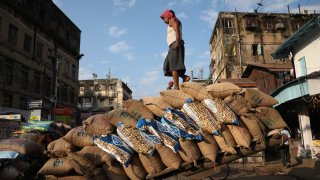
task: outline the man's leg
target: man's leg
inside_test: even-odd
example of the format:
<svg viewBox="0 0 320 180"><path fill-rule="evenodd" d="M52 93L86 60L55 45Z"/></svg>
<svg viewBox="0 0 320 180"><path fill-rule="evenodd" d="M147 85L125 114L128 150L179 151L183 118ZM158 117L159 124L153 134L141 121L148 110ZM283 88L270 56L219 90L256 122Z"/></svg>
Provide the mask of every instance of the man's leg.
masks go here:
<svg viewBox="0 0 320 180"><path fill-rule="evenodd" d="M189 76L185 75L181 78L183 78L183 82L188 82L191 78Z"/></svg>
<svg viewBox="0 0 320 180"><path fill-rule="evenodd" d="M175 90L179 90L179 76L178 71L172 71L172 75L174 84L174 88Z"/></svg>

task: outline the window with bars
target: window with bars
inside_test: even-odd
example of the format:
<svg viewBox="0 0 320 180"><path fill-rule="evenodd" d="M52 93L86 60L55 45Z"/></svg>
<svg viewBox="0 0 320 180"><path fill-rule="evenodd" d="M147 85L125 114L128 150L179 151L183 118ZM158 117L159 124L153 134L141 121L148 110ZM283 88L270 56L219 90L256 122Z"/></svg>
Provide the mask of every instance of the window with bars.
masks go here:
<svg viewBox="0 0 320 180"><path fill-rule="evenodd" d="M9 25L8 36L8 42L14 45L17 45L18 37L18 28L15 26L11 24Z"/></svg>
<svg viewBox="0 0 320 180"><path fill-rule="evenodd" d="M40 72L39 71L35 71L34 74L34 87L33 85L34 89L35 94L36 93L40 93L41 85L41 79Z"/></svg>
<svg viewBox="0 0 320 180"><path fill-rule="evenodd" d="M3 81L5 85L12 85L13 83L13 70L14 64L11 62L6 61L4 67L3 71L4 71Z"/></svg>
<svg viewBox="0 0 320 180"><path fill-rule="evenodd" d="M38 41L37 40L36 49L36 57L41 58L42 58L43 54L43 43L42 43Z"/></svg>
<svg viewBox="0 0 320 180"><path fill-rule="evenodd" d="M25 66L22 66L21 69L21 82L20 84L22 89L27 90L28 90L28 85L29 83L28 81L29 77L28 79L29 72L29 68Z"/></svg>
<svg viewBox="0 0 320 180"><path fill-rule="evenodd" d="M23 47L25 51L30 53L31 51L32 41L32 37L30 35L26 34L25 33L24 40L24 47Z"/></svg>

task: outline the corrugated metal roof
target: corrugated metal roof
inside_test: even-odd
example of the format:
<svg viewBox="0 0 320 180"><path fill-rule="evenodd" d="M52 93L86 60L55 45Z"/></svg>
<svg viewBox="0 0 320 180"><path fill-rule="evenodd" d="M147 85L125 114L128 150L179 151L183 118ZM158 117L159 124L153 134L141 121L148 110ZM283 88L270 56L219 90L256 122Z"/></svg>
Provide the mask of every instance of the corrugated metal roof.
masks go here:
<svg viewBox="0 0 320 180"><path fill-rule="evenodd" d="M267 71L273 72L288 71L293 68L292 64L262 64L248 63L246 68L244 72L243 73L242 77L244 78L249 77L249 76L254 68L259 69L263 69Z"/></svg>
<svg viewBox="0 0 320 180"><path fill-rule="evenodd" d="M309 32L313 30L316 26L319 26L320 28L320 16L316 16L318 17L313 17L310 21L305 24L300 28L291 36L277 49L275 51L272 55L272 58L275 59L285 58L289 55L291 47L299 40Z"/></svg>

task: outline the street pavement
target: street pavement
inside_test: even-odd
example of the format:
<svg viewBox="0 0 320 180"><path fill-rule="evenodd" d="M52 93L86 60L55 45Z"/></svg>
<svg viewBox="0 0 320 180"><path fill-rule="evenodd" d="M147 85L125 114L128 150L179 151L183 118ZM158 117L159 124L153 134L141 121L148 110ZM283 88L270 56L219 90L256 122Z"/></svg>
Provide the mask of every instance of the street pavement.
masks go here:
<svg viewBox="0 0 320 180"><path fill-rule="evenodd" d="M215 180L229 179L236 180L249 180L253 179L264 180L314 180L320 180L320 162L312 159L300 159L294 164L288 168L283 167L280 158L275 160L266 162L264 164L260 163L230 163L230 164L217 167L215 169L211 168L188 176L178 175L177 176L168 178L168 179L173 180L188 180L192 179ZM227 169L229 165L229 170Z"/></svg>

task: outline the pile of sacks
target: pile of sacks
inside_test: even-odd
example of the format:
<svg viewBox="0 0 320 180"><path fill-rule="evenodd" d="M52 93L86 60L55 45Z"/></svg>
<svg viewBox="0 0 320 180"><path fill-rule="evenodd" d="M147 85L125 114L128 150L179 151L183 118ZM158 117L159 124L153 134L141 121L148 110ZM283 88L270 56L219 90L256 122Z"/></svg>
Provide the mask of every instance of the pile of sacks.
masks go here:
<svg viewBox="0 0 320 180"><path fill-rule="evenodd" d="M67 178L94 179L106 178L111 179L144 179L155 176L159 176L180 168L188 163L196 166L200 159L206 159L216 163L219 155L225 157L235 155L241 155L244 149L250 149L256 146L266 148L268 136L278 137L279 129L287 127L286 123L272 106L278 102L274 98L256 89L248 89L244 91L236 85L229 83L212 84L207 86L193 82L186 82L181 85L181 90L167 90L160 92L160 96L154 97L145 97L140 100L131 99L124 102L124 108L114 110L104 115L93 115L83 122L83 126L72 129L68 134L49 145L47 149L48 154L51 158L38 173L50 178L59 179Z"/></svg>
<svg viewBox="0 0 320 180"><path fill-rule="evenodd" d="M44 153L46 145L49 143L68 129L70 126L62 124L57 124L51 121L29 121L28 123L24 123L19 130L15 131L10 138L6 139L0 141L0 175L1 179L23 179L27 177L30 178L35 178L38 171L43 164L45 157Z"/></svg>

